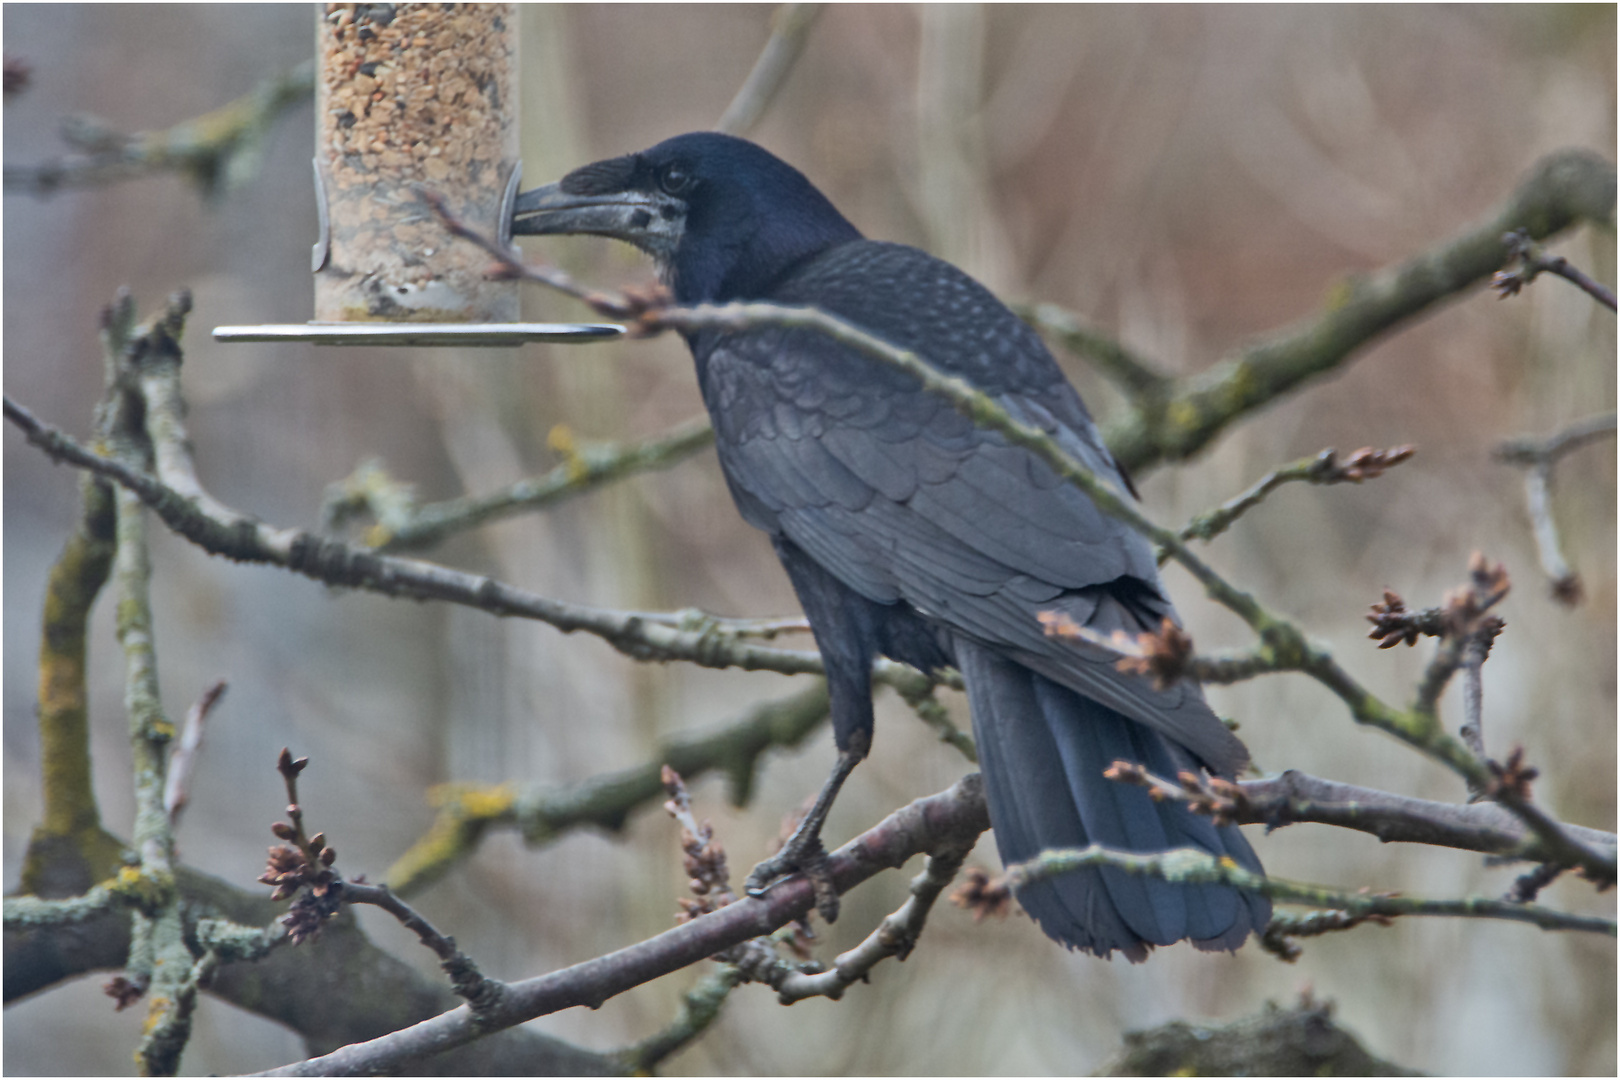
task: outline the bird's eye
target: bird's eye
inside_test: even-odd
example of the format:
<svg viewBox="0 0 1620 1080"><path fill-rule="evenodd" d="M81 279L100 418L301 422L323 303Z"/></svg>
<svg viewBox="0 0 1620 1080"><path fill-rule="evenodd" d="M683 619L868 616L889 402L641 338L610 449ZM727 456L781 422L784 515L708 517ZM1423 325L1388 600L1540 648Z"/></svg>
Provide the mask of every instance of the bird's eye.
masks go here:
<svg viewBox="0 0 1620 1080"><path fill-rule="evenodd" d="M663 170L659 178L660 185L665 192L672 195L678 195L689 189L692 183L692 178L690 174L678 166L672 165Z"/></svg>

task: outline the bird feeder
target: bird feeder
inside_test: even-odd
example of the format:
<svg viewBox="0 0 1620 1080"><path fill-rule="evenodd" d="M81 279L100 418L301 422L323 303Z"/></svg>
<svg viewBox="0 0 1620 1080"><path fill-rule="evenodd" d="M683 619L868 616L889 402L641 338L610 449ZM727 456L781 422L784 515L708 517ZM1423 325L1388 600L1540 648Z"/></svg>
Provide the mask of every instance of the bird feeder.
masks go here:
<svg viewBox="0 0 1620 1080"><path fill-rule="evenodd" d="M622 334L622 327L606 324L519 323L519 282L488 277L489 257L474 245L454 239L420 193L431 189L462 223L509 244L512 210L521 176L518 148L517 40L515 4L399 4L328 4L318 7L315 183L320 232L311 258L315 281L314 321L305 324L216 327L216 341L303 341L317 344L511 346L533 341L584 342Z"/></svg>

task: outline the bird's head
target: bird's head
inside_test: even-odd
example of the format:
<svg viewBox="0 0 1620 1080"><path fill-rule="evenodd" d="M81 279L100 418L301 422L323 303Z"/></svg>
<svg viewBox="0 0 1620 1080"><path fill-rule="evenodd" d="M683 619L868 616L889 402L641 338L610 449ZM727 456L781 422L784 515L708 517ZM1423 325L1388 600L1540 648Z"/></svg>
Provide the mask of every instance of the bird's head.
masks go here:
<svg viewBox="0 0 1620 1080"><path fill-rule="evenodd" d="M514 234L593 234L626 241L649 253L679 302L724 301L759 297L789 269L819 251L860 237L859 233L799 171L751 142L718 133L703 132L677 136L644 151L582 166L555 183L520 194L514 206Z"/></svg>

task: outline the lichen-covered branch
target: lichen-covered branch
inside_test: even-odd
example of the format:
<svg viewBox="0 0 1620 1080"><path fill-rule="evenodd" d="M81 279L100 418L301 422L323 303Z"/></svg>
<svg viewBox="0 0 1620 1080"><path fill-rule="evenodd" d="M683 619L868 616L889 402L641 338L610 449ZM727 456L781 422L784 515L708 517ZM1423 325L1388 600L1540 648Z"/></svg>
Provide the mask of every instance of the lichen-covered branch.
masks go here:
<svg viewBox="0 0 1620 1080"><path fill-rule="evenodd" d="M113 486L96 476L85 476L79 485L80 519L45 581L45 610L39 637L39 713L40 781L44 790L45 811L28 847L64 839L86 840L100 833L100 817L92 784L86 687L84 683L84 629L97 595L112 571L113 539ZM41 881L30 856L23 869L23 888L51 896L56 890ZM110 873L109 853L103 852L96 874Z"/></svg>
<svg viewBox="0 0 1620 1080"><path fill-rule="evenodd" d="M782 1003L787 1004L821 995L837 1001L850 986L868 980L871 972L879 963L891 957L904 961L915 947L934 904L954 879L971 848L971 844L929 854L923 869L910 883L908 898L902 906L882 920L876 929L854 948L838 956L829 970L816 973L792 972L773 985Z"/></svg>
<svg viewBox="0 0 1620 1080"><path fill-rule="evenodd" d="M202 978L212 967L199 969L186 939L183 916L173 880L174 838L166 800L168 753L176 730L162 707L150 602L151 569L146 533L146 510L138 495L122 487L115 494L117 544L113 572L118 588L116 631L126 665L124 704L131 741L135 796L134 844L139 857L138 872L158 894L158 903L133 913L132 942L125 979L112 989L122 1004L145 992L149 1009L135 1057L141 1075L174 1075L190 1033L197 988L193 973ZM176 298L161 317L135 333L117 358L116 371L120 388L126 384L126 371L135 370L155 351L147 346L178 334L190 306L189 295ZM151 423L155 413L127 407L119 414L131 427L115 426L109 432L109 448L125 459L144 466L151 447L146 431L131 429L138 417Z"/></svg>
<svg viewBox="0 0 1620 1080"><path fill-rule="evenodd" d="M663 1061L693 1041L709 1028L718 1017L725 1001L742 980L738 968L723 963L699 980L697 984L683 995L676 1016L668 1026L651 1036L616 1052L611 1057L623 1067L625 1073L632 1076L651 1076Z"/></svg>
<svg viewBox="0 0 1620 1080"><path fill-rule="evenodd" d="M393 480L375 463L364 466L332 489L322 515L329 527L337 527L359 512L368 512L377 522L363 537L367 545L379 551L407 551L428 548L455 534L518 514L537 510L575 495L591 491L633 474L670 467L712 445L714 435L706 418L695 418L652 438L627 444L567 445L564 462L541 476L521 480L497 491L417 506L406 487Z"/></svg>
<svg viewBox="0 0 1620 1080"><path fill-rule="evenodd" d="M1259 936L1259 945L1285 962L1292 963L1304 954L1296 939L1352 930L1369 923L1385 926L1392 924L1392 917L1376 914L1356 914L1334 909L1313 909L1302 911L1274 910L1271 918Z"/></svg>
<svg viewBox="0 0 1620 1080"><path fill-rule="evenodd" d="M926 675L907 665L881 658L874 664L874 682L892 687L921 720L935 730L939 740L959 751L968 761L977 763L978 757L972 736L957 726L934 692L940 685L962 690L961 675L952 668Z"/></svg>
<svg viewBox="0 0 1620 1080"><path fill-rule="evenodd" d="M1050 850L1007 869L1006 880L1012 888L1087 867L1105 866L1185 884L1219 883L1262 894L1276 900L1338 910L1353 916L1443 916L1497 919L1523 922L1549 930L1574 930L1616 936L1615 920L1558 911L1541 906L1482 897L1436 900L1364 891L1350 891L1289 881L1251 872L1229 860L1190 848L1151 854L1120 851L1094 845L1087 848Z"/></svg>
<svg viewBox="0 0 1620 1080"><path fill-rule="evenodd" d="M46 195L64 188L102 185L160 171L179 171L210 197L239 184L256 172L262 139L277 118L312 97L314 89L314 62L307 61L265 81L248 94L212 111L164 130L126 135L111 131L93 120L79 119L64 122L62 133L80 152L41 164L4 167L4 190Z"/></svg>
<svg viewBox="0 0 1620 1080"><path fill-rule="evenodd" d="M397 860L385 875L391 887L407 895L438 879L459 860L473 853L485 832L494 827L518 828L530 845L546 844L568 829L588 824L617 832L632 811L659 798L663 792L661 769L667 765L688 779L718 768L725 771L731 783L731 797L739 806L749 798L760 757L770 748L795 746L820 724L829 711L826 687L821 683L787 698L757 706L748 715L713 733L671 740L643 765L563 787L547 786L520 791L510 785L482 786L449 783L431 794L438 814L430 830Z"/></svg>
<svg viewBox="0 0 1620 1080"><path fill-rule="evenodd" d="M1012 304L1014 312L1035 328L1053 337L1068 351L1091 362L1096 369L1133 399L1156 401L1166 397L1172 378L1157 370L1151 362L1084 322L1075 314L1051 303Z"/></svg>
<svg viewBox="0 0 1620 1080"><path fill-rule="evenodd" d="M1099 1076L1148 1077L1177 1076L1405 1076L1422 1074L1373 1056L1348 1032L1331 1021L1332 1003L1317 1003L1307 990L1296 1008L1283 1009L1268 1001L1262 1013L1219 1027L1176 1021L1148 1030L1126 1032L1122 1051L1098 1072Z"/></svg>
<svg viewBox="0 0 1620 1080"><path fill-rule="evenodd" d="M65 897L82 893L114 872L120 853L102 830L92 782L86 678L86 627L92 605L110 576L117 545L115 487L103 478L87 473L80 481L81 517L47 577L39 656L38 709L44 813L30 840L21 875L22 890L41 897ZM114 384L118 358L135 323L133 302L126 292L103 312L101 336L108 387ZM98 436L104 443L108 430L120 415L112 389L97 412Z"/></svg>
<svg viewBox="0 0 1620 1080"><path fill-rule="evenodd" d="M681 630L664 619L553 600L502 583L494 579L412 559L381 554L302 530L274 527L220 504L197 484L186 455L176 450L167 456L175 470L163 480L93 452L7 397L3 414L33 443L52 457L112 480L134 492L174 531L205 550L234 560L281 566L320 582L410 599L439 599L505 616L537 619L565 632L583 631L601 638L625 654L640 660L687 660L704 666L776 671L785 674L822 674L821 660L817 653L760 646L712 632ZM159 468L165 468L165 455L159 451Z"/></svg>
<svg viewBox="0 0 1620 1080"><path fill-rule="evenodd" d="M326 925L317 949L273 948L284 937L279 926L267 933L265 929L280 913L280 905L180 865L174 876L189 933L203 950L220 954L206 987L213 996L297 1031L313 1054L381 1035L444 1012L459 1003L450 985L424 975L374 945L351 917L341 917ZM128 907L146 903L150 894L132 867L130 873L95 891L99 915L83 904L70 926L60 925L75 902L8 897L4 940L5 998L8 1003L90 972L125 966L131 945ZM613 1061L530 1030L511 1030L440 1060L446 1071L472 1075L531 1073L597 1075L621 1071ZM124 846L117 838L103 835L114 851ZM374 991L379 985L390 988L383 996ZM201 974L192 965L185 975Z"/></svg>
<svg viewBox="0 0 1620 1080"><path fill-rule="evenodd" d="M1136 473L1166 461L1185 460L1201 450L1234 421L1310 380L1336 370L1360 350L1399 325L1489 279L1505 260L1504 233L1520 228L1539 241L1585 221L1614 228L1616 176L1614 165L1585 150L1565 150L1544 158L1533 167L1514 193L1484 221L1449 240L1396 266L1348 279L1334 291L1322 312L1192 376L1171 380L1156 399L1139 394L1103 426L1106 441L1124 467Z"/></svg>

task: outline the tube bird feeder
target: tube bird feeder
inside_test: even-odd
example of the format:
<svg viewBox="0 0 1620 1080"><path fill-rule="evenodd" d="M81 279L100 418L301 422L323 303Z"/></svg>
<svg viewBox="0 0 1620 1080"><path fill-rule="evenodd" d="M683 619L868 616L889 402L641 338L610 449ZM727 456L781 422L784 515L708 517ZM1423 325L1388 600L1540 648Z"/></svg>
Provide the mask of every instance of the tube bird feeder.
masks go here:
<svg viewBox="0 0 1620 1080"><path fill-rule="evenodd" d="M372 3L318 6L315 187L321 232L313 250L314 321L306 324L215 328L219 341L308 341L320 344L513 345L529 341L588 341L621 334L623 328L605 324L535 324L519 322L519 282L487 277L488 256L473 245L453 238L418 192L432 189L460 221L509 243L512 206L521 176L518 148L518 55L515 4Z"/></svg>

